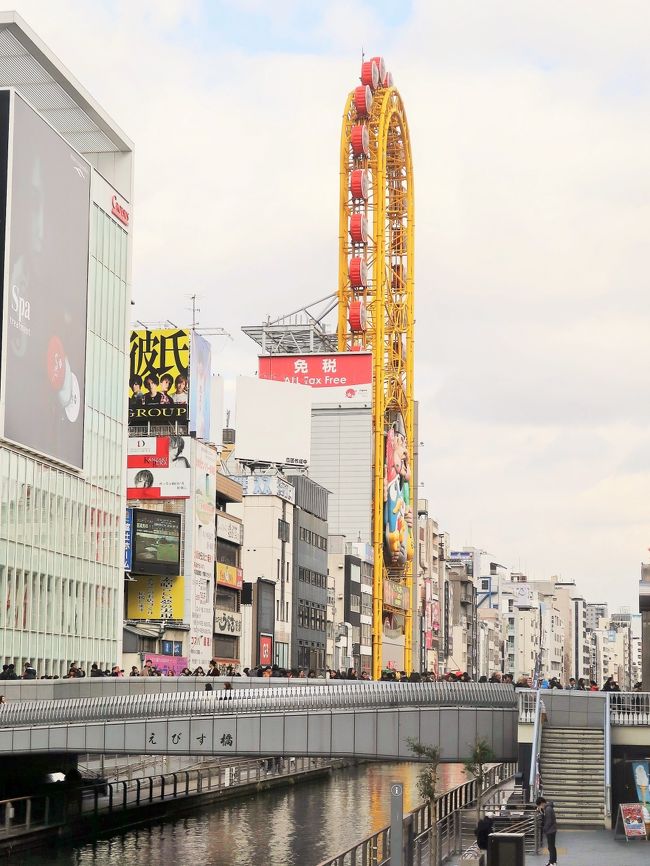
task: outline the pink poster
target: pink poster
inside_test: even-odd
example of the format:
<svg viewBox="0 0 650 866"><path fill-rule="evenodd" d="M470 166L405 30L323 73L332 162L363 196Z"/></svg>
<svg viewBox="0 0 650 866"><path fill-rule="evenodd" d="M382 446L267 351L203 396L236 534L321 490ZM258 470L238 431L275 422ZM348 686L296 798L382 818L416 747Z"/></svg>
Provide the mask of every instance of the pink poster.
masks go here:
<svg viewBox="0 0 650 866"><path fill-rule="evenodd" d="M182 670L188 666L188 662L187 657L152 654L146 654L144 661L151 661L153 666L157 669L161 671L163 675L167 675L168 671L172 671L177 676L181 674Z"/></svg>

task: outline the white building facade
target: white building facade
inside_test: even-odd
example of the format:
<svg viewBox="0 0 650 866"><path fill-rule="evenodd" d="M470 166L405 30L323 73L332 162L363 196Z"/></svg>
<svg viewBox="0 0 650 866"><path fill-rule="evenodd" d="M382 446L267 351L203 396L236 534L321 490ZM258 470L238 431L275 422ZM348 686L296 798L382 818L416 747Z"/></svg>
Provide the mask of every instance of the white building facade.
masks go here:
<svg viewBox="0 0 650 866"><path fill-rule="evenodd" d="M105 667L121 659L123 568L127 316L130 298L133 145L16 13L1 13L0 18L0 57L3 69L11 68L11 76L0 83L13 88L11 99L41 131L44 152L35 154L41 196L32 220L44 233L33 239L34 256L41 255L50 235L64 232L65 188L59 192L58 204L52 198L62 173L47 169L54 153L66 147L78 179L89 179L88 208L81 235L76 234L72 241L87 237L83 279L76 283L78 319L61 324L73 334L69 341L53 331L41 352L48 357L50 382L59 411L33 413L31 437L18 436L9 394L3 394L4 437L0 443L0 480L2 500L0 520L0 626L3 660L20 670L30 660L40 675L64 675L73 660L88 669L94 661ZM61 281L51 276L47 291L38 289L38 270L26 252L23 256L22 311L28 303L34 319L20 323L20 334L33 343L35 355L60 312L51 299L64 306L75 258L59 253L56 271ZM65 438L81 428L78 458L64 456ZM17 288L12 263L16 252L6 244L5 298L8 278ZM20 188L7 206L7 225L12 228L21 199ZM85 339L75 366L70 346L80 333ZM3 381L11 377L9 353L3 350ZM36 433L53 445L33 445ZM37 324L37 309L47 321ZM32 262L31 280L24 274ZM28 146L37 148L33 135Z"/></svg>

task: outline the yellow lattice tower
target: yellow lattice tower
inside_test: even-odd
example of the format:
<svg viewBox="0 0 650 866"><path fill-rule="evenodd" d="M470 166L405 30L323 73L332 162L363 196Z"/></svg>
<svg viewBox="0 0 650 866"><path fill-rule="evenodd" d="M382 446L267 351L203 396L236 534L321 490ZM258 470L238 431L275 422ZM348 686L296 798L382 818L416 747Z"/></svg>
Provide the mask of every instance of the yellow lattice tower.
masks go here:
<svg viewBox="0 0 650 866"><path fill-rule="evenodd" d="M413 359L414 351L414 198L411 148L403 102L381 57L362 63L361 84L349 94L343 116L340 157L339 295L338 318L338 351L369 349L373 354L373 514L372 533L374 556L373 607L373 678L381 676L383 621L385 613L404 613L405 629L404 670L412 671L413 563L413 538L411 528L417 491L411 487L414 441ZM388 580L402 588L387 587L403 599L404 608L386 603L383 581Z"/></svg>

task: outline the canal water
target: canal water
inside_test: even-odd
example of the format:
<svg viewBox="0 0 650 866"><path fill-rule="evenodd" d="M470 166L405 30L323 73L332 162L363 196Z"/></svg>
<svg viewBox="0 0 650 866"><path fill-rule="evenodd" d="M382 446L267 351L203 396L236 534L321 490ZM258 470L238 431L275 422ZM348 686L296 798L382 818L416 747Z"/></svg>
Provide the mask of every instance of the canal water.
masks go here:
<svg viewBox="0 0 650 866"><path fill-rule="evenodd" d="M324 778L264 792L220 805L216 804L197 809L194 814L119 833L94 842L11 855L9 862L15 866L166 866L314 866L390 823L390 782L397 779L404 784L405 812L419 806L416 784L421 767L411 763L367 764L338 771ZM439 792L445 791L465 781L462 765L440 765Z"/></svg>

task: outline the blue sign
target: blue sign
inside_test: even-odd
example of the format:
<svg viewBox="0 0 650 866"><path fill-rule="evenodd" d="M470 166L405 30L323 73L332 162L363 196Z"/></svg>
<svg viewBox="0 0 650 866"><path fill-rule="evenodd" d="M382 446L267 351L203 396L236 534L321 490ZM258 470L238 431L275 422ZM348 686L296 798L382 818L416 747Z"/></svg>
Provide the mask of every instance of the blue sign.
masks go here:
<svg viewBox="0 0 650 866"><path fill-rule="evenodd" d="M124 571L130 571L132 567L132 509L126 508L125 527L124 561Z"/></svg>
<svg viewBox="0 0 650 866"><path fill-rule="evenodd" d="M190 383L189 406L189 429L197 438L209 441L210 437L210 417L212 380L211 375L211 346L209 342L192 330L190 356Z"/></svg>

